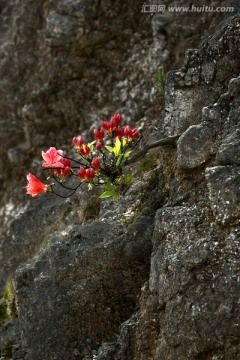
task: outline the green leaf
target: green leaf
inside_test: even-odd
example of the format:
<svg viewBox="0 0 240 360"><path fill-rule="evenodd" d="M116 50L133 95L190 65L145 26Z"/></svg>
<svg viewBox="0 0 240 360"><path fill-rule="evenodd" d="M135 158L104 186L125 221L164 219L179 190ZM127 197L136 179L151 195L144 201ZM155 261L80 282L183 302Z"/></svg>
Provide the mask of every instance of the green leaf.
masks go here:
<svg viewBox="0 0 240 360"><path fill-rule="evenodd" d="M122 141L123 148L127 143L127 139L125 137Z"/></svg>
<svg viewBox="0 0 240 360"><path fill-rule="evenodd" d="M120 177L116 179L115 182L116 185L120 183L122 178Z"/></svg>
<svg viewBox="0 0 240 360"><path fill-rule="evenodd" d="M107 192L103 192L99 197L100 198L107 198L113 196L113 191L105 191Z"/></svg>
<svg viewBox="0 0 240 360"><path fill-rule="evenodd" d="M88 145L91 151L93 151L94 147L94 144L97 142L95 140L90 143Z"/></svg>
<svg viewBox="0 0 240 360"><path fill-rule="evenodd" d="M123 181L123 182L125 185L130 184L133 180L133 176L129 175L130 176L126 176Z"/></svg>
<svg viewBox="0 0 240 360"><path fill-rule="evenodd" d="M112 195L115 202L118 202L119 198L119 196L117 192L113 192L113 194Z"/></svg>
<svg viewBox="0 0 240 360"><path fill-rule="evenodd" d="M124 154L124 158L125 158L129 157L132 152L132 150L129 151L128 151Z"/></svg>
<svg viewBox="0 0 240 360"><path fill-rule="evenodd" d="M108 151L113 152L114 152L114 148L110 146L106 145L104 146Z"/></svg>
<svg viewBox="0 0 240 360"><path fill-rule="evenodd" d="M119 155L121 148L121 142L117 136L115 146L113 150L116 157Z"/></svg>
<svg viewBox="0 0 240 360"><path fill-rule="evenodd" d="M116 166L119 166L120 162L121 163L123 156L121 153L118 157L116 164Z"/></svg>
<svg viewBox="0 0 240 360"><path fill-rule="evenodd" d="M113 184L109 181L108 182L102 185L101 187L104 189L108 189L110 191L115 190L115 188Z"/></svg>

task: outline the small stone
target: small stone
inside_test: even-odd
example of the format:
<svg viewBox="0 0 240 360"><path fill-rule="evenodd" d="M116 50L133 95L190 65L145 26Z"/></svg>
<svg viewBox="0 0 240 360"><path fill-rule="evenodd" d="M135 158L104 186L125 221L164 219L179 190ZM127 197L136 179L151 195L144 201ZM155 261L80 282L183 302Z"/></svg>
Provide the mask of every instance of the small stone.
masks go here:
<svg viewBox="0 0 240 360"><path fill-rule="evenodd" d="M202 164L207 161L210 157L212 153L213 147L213 137L211 128L207 126L201 124L199 125L194 125L189 127L187 131L185 131L179 139L177 145L177 156L178 154L177 160L179 165L185 168L192 169Z"/></svg>

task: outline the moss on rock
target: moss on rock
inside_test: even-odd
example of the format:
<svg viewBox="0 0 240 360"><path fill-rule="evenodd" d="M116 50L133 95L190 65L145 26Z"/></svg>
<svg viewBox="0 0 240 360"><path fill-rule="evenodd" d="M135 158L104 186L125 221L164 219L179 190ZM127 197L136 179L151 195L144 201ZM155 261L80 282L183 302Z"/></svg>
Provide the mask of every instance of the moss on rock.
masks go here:
<svg viewBox="0 0 240 360"><path fill-rule="evenodd" d="M13 280L11 279L8 283L7 287L0 304L0 325L7 321L8 320L12 317L16 317L17 316L17 312L15 302L15 296Z"/></svg>

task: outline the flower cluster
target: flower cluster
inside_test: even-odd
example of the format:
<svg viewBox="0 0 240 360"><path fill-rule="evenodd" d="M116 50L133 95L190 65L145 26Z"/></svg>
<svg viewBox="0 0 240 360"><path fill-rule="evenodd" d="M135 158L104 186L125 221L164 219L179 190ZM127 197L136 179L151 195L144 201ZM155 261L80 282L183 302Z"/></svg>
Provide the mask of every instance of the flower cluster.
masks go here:
<svg viewBox="0 0 240 360"><path fill-rule="evenodd" d="M43 183L30 173L27 177L28 183L26 187L28 195L36 196L44 192L52 192L62 197L66 197L71 196L83 183L87 184L89 191L94 186L101 186L104 190L100 197L101 198L113 197L117 202L118 194L115 187L122 181L128 183L133 179L129 176L124 178L123 173L125 165L125 160L129 157L140 138L138 129L132 129L129 125L121 126L122 118L120 114L116 114L110 118L110 122L100 121L100 129L94 129L94 136L95 140L90 143L85 143L82 136L74 137L72 141L79 159L75 159L65 156L62 150L58 150L54 147L50 147L46 152L42 151L42 156L44 161L42 165L49 172L50 178L54 181L49 185ZM65 186L66 181L73 176L78 178L78 183L75 187ZM66 191L64 194L59 194L56 190L57 185Z"/></svg>

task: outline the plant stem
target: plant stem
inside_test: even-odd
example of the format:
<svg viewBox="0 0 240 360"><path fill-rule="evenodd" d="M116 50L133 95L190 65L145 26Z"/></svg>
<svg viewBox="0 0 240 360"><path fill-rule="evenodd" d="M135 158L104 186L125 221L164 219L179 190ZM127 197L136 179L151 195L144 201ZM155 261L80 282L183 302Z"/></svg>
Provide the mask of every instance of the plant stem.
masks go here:
<svg viewBox="0 0 240 360"><path fill-rule="evenodd" d="M176 136L167 137L154 142L155 143L147 144L138 152L132 156L128 159L126 159L124 165L127 165L133 163L146 154L150 149L155 148L161 146L175 146L177 141L180 136L181 135L174 135Z"/></svg>

